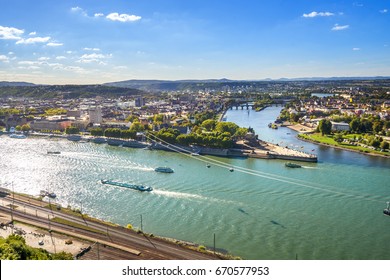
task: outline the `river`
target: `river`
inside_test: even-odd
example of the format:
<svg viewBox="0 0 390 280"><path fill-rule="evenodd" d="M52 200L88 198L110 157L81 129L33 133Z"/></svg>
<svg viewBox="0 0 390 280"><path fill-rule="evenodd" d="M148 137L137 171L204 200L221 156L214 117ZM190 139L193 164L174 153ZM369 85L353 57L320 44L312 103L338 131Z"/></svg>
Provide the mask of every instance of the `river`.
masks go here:
<svg viewBox="0 0 390 280"><path fill-rule="evenodd" d="M390 259L390 243L387 236L390 231L390 218L381 214L390 198L390 160L315 145L295 139L296 132L283 127L277 130L269 129L267 124L275 119L282 107L270 107L262 111L231 110L226 113L227 120L245 127L252 126L261 139L318 154L319 163L304 163L304 168L290 169L283 166L286 161L211 157L235 167L234 173L211 163L210 169L197 157L168 152L116 147L91 143L71 142L67 140L42 138L12 139L5 135L0 137L0 185L19 192L37 195L42 189L57 193L56 202L78 208L89 215L123 225L130 223L136 227L141 227L141 214L143 230L158 235L185 240L212 247L214 234L216 238L216 246L245 259L302 259ZM152 186L154 191L146 193L101 184L99 179L109 179ZM159 166L169 166L176 171L172 174L155 173L154 168ZM47 154L47 151L61 151L61 154Z"/></svg>

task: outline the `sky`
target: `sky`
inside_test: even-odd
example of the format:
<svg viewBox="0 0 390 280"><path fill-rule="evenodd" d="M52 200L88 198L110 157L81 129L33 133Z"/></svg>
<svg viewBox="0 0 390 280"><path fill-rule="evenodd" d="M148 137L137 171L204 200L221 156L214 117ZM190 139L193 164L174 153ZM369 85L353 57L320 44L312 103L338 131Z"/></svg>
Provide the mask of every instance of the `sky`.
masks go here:
<svg viewBox="0 0 390 280"><path fill-rule="evenodd" d="M225 78L239 80L249 80L289 78L320 77L390 76L390 0L343 1L321 0L167 0L0 0L0 81L22 81L43 84L92 84L133 79L179 80L184 79L216 79Z"/></svg>

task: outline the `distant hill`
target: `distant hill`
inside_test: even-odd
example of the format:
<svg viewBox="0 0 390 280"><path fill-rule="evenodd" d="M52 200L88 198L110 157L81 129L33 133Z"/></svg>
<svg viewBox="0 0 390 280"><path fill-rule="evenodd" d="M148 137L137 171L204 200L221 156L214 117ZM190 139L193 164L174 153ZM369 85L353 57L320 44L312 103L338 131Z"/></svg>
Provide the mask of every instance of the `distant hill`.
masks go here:
<svg viewBox="0 0 390 280"><path fill-rule="evenodd" d="M0 87L0 98L5 97L24 97L41 99L58 98L87 98L99 96L112 98L120 96L141 95L145 95L145 92L137 89L129 88L114 87L101 85L44 85L22 86L23 85L15 86L9 86Z"/></svg>
<svg viewBox="0 0 390 280"><path fill-rule="evenodd" d="M35 84L26 82L14 82L0 81L0 87L6 87L23 86L36 86Z"/></svg>
<svg viewBox="0 0 390 280"><path fill-rule="evenodd" d="M354 81L361 80L381 80L390 79L390 76L373 76L371 77L314 77L294 78L286 78L274 79L276 80L269 79L272 81L351 81L356 80Z"/></svg>
<svg viewBox="0 0 390 280"><path fill-rule="evenodd" d="M103 84L109 86L134 88L147 91L163 91L192 89L197 86L202 85L204 88L204 85L219 85L224 83L237 82L233 80L223 79L207 79L205 80L174 80L176 81L170 80L130 80L115 82L107 83Z"/></svg>
<svg viewBox="0 0 390 280"><path fill-rule="evenodd" d="M252 85L256 84L259 85L269 83L299 82L299 81L306 82L324 82L355 81L364 81L385 80L390 79L390 77L377 76L375 77L317 77L295 78L266 79L258 80L240 80L218 79L194 80L175 80L177 81L169 80L130 80L107 83L103 85L111 86L129 88L133 88L146 91L165 91L188 90L194 90L207 88L214 89L220 89L224 86L235 86Z"/></svg>

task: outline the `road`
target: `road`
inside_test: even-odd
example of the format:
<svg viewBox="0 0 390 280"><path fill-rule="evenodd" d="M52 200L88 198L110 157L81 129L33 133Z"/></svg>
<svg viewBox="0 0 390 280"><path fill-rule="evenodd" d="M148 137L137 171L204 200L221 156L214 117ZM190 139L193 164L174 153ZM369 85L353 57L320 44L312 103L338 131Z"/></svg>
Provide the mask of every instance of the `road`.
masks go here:
<svg viewBox="0 0 390 280"><path fill-rule="evenodd" d="M92 259L138 259L143 260L148 259L179 260L196 260L221 259L218 255L200 253L196 251L163 239L154 237L118 226L111 225L90 220L81 216L70 215L62 211L55 210L45 207L49 204L33 199L18 195L4 195L0 197L0 213L14 220L47 230L49 234L56 232L81 239L90 241L93 244L91 252L87 254L82 258L87 258L90 253ZM86 229L63 224L52 220L57 217L71 222L86 226Z"/></svg>

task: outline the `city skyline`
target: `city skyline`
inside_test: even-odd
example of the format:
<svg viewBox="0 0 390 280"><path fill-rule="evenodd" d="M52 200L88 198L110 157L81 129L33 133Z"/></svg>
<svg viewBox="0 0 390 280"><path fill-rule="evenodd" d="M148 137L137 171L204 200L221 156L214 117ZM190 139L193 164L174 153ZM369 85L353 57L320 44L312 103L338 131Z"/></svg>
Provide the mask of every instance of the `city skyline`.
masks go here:
<svg viewBox="0 0 390 280"><path fill-rule="evenodd" d="M47 0L37 1L16 0L11 2L1 0L0 23L0 81L22 81L47 84L91 84L133 79L152 79L169 80L221 78L244 80L315 77L390 76L389 1L306 1L302 0L290 2L282 1L224 1L163 1L159 0L143 1L63 1L56 3Z"/></svg>

